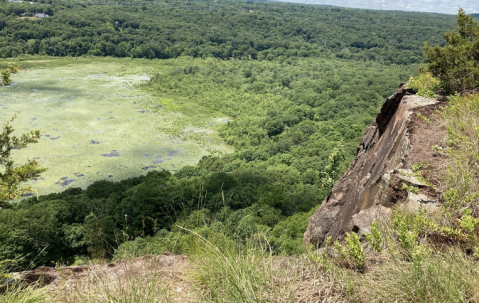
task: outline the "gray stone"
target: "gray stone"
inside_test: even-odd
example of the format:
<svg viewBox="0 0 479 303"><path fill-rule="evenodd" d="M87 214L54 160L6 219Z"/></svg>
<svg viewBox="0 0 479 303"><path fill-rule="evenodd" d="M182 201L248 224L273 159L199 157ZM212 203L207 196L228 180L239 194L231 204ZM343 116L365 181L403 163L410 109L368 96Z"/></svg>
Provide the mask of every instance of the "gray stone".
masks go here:
<svg viewBox="0 0 479 303"><path fill-rule="evenodd" d="M357 214L353 215L352 218L353 227L352 231L356 232L360 238L366 233L371 233L370 227L373 222L377 222L388 221L391 219L392 213L392 209L388 208L381 205L377 205L362 211Z"/></svg>

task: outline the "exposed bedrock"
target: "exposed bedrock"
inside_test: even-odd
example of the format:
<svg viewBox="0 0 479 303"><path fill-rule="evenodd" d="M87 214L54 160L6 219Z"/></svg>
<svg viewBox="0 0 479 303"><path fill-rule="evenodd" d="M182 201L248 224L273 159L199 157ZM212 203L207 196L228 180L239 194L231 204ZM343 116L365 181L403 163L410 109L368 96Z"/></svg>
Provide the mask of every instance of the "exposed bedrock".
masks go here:
<svg viewBox="0 0 479 303"><path fill-rule="evenodd" d="M307 247L312 244L317 247L321 246L325 239L331 236L333 240L342 238L346 232L353 231L362 234L369 228L367 223L372 221L371 215L380 216L387 216L391 213L382 209L393 206L397 201L407 199L400 187L404 183L411 186L421 187L426 186L401 171L404 165L404 158L411 149L409 141L409 122L414 112L421 108L434 106L438 105L436 100L414 95L413 91L407 89L406 84L402 84L393 95L386 100L375 120L368 126L363 135L355 157L350 166L333 188L320 207L309 219L307 229L304 235L304 242Z"/></svg>

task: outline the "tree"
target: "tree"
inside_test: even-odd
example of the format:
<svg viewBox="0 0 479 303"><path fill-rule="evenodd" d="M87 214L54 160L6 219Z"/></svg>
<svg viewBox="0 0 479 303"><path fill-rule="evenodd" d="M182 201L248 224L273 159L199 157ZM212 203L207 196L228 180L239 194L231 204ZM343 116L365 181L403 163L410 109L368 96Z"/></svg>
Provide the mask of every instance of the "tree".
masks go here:
<svg viewBox="0 0 479 303"><path fill-rule="evenodd" d="M436 46L432 47L426 43L425 46L425 52L429 62L428 68L431 73L441 81L441 87L443 87L446 93L460 92L474 89L479 87L479 26L472 16L467 15L464 10L460 7L457 19L458 31L445 32L444 37L447 41L447 45L443 47Z"/></svg>
<svg viewBox="0 0 479 303"><path fill-rule="evenodd" d="M40 135L39 130L33 130L28 133L24 133L19 137L11 135L15 131L11 124L17 116L17 113L13 118L4 125L1 133L0 134L0 208L7 208L10 206L9 201L20 197L27 192L36 192L29 186L22 186L21 184L26 181L34 180L40 176L46 169L42 167L34 160L29 160L28 163L21 165L14 165L14 162L11 158L11 150L24 148L31 143L36 143Z"/></svg>
<svg viewBox="0 0 479 303"><path fill-rule="evenodd" d="M10 64L9 64L7 69L3 70L0 72L1 76L0 86L6 86L11 84L11 80L10 77L12 73L14 74L18 72L19 68L19 66L16 67Z"/></svg>

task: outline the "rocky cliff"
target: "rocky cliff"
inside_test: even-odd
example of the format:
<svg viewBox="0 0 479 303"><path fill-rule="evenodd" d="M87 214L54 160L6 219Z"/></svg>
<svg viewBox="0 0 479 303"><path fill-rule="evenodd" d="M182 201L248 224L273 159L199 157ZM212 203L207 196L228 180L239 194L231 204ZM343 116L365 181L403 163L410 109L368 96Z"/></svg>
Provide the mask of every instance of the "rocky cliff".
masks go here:
<svg viewBox="0 0 479 303"><path fill-rule="evenodd" d="M424 157L433 157L432 145L444 145L444 128L435 129L424 117L425 122L418 118L436 111L439 106L439 101L414 95L413 91L407 89L406 84L402 84L393 95L386 100L376 118L365 131L358 147L356 156L350 166L333 188L320 207L309 220L307 229L304 235L304 241L307 247L312 244L317 247L321 246L325 239L331 236L333 240L342 238L346 232L354 231L360 234L367 232L371 221L389 216L391 212L389 208L399 201L413 200L417 203L432 203L437 202L437 198L433 192L424 194L425 190L413 197L405 191L401 189L403 184L425 189L425 185L412 176L410 168ZM421 148L423 137L427 138L429 149Z"/></svg>

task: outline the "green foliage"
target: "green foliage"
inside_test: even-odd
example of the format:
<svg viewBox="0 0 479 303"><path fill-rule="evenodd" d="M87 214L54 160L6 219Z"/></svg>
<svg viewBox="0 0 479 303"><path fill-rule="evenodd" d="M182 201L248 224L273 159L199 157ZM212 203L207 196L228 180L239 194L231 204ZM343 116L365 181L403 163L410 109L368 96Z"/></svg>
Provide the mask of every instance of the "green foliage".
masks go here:
<svg viewBox="0 0 479 303"><path fill-rule="evenodd" d="M344 160L344 155L342 149L342 141L332 152L328 159L328 165L326 165L325 170L321 173L323 186L328 189L332 189L339 175L340 170L339 166L341 162L339 161Z"/></svg>
<svg viewBox="0 0 479 303"><path fill-rule="evenodd" d="M418 77L410 77L408 84L408 88L417 90L417 95L425 97L435 97L437 96L436 92L440 89L440 83L438 79L434 78L430 72L422 71Z"/></svg>
<svg viewBox="0 0 479 303"><path fill-rule="evenodd" d="M403 215L399 214L393 220L394 227L397 233L397 239L400 244L401 248L403 248L408 254L412 253L414 248L416 247L417 243L418 230L415 228L411 229Z"/></svg>
<svg viewBox="0 0 479 303"><path fill-rule="evenodd" d="M372 222L370 227L371 231L370 235L367 233L364 235L366 240L376 252L381 252L382 250L382 246L383 238L379 229L376 222Z"/></svg>
<svg viewBox="0 0 479 303"><path fill-rule="evenodd" d="M348 256L346 248L342 246L339 242L340 241L334 241L333 244L336 250L339 255L339 256L343 261L347 261L348 260Z"/></svg>
<svg viewBox="0 0 479 303"><path fill-rule="evenodd" d="M448 105L442 108L441 113L445 120L448 133L447 143L449 147L446 154L455 160L449 167L444 179L446 185L443 196L445 201L444 205L456 214L463 207L474 209L479 197L476 178L478 170L479 158L479 146L477 122L479 121L479 97L476 95L463 96L465 97L457 96L451 97Z"/></svg>
<svg viewBox="0 0 479 303"><path fill-rule="evenodd" d="M27 208L3 209L0 213L0 260L11 259L19 259L18 264L20 268L31 268L39 264L43 264L54 265L50 262L68 258L72 255L79 254L85 254L84 230L82 225L76 224L72 211L73 207L63 200L49 200L51 201L37 203Z"/></svg>
<svg viewBox="0 0 479 303"><path fill-rule="evenodd" d="M1 78L0 85L1 86L5 86L10 85L12 80L11 81L10 77L12 73L16 73L19 71L19 67L16 67L10 64L9 64L7 69L3 70L0 71Z"/></svg>
<svg viewBox="0 0 479 303"><path fill-rule="evenodd" d="M21 183L38 178L46 169L41 167L36 160L29 160L28 163L20 165L14 165L11 154L12 150L15 149L25 148L29 143L36 143L41 133L37 130L33 130L28 133L23 134L19 137L11 135L15 131L11 124L17 115L15 115L11 120L4 124L2 132L0 134L0 166L2 169L0 172L0 208L10 207L8 203L10 200L19 198L25 193L34 191L31 186L22 186Z"/></svg>
<svg viewBox="0 0 479 303"><path fill-rule="evenodd" d="M300 4L235 1L188 1L184 0L166 1L149 1L127 0L120 3L104 1L89 1L85 3L57 0L50 3L8 3L0 7L0 55L5 58L27 55L69 56L74 57L85 55L157 59L176 58L182 56L205 57L263 60L277 60L283 62L291 58L329 58L333 56L341 60L383 62L387 64L407 65L425 61L421 49L427 31L427 41L434 45L441 44L441 33L453 25L451 16L404 12L373 11ZM38 12L47 13L51 18L36 19L32 17ZM291 80L285 75L282 79L283 87L289 87ZM247 78L255 77L249 69L241 73ZM195 73L194 69L185 69L185 73ZM24 13L28 18L19 18Z"/></svg>
<svg viewBox="0 0 479 303"><path fill-rule="evenodd" d="M477 219L470 215L473 213L468 209L464 209L463 212L462 217L458 220L460 227L466 230L470 238L471 237L474 241L474 231L476 227L477 227L479 223L479 219Z"/></svg>
<svg viewBox="0 0 479 303"><path fill-rule="evenodd" d="M2 70L0 71L1 77L1 83L0 81L1 86L6 86L11 84L11 80L10 77L11 73L10 70L6 69L7 70Z"/></svg>
<svg viewBox="0 0 479 303"><path fill-rule="evenodd" d="M333 245L342 261L352 268L361 272L365 270L366 263L364 251L362 246L356 233L347 233L345 239L345 244L344 246L337 241L334 241ZM326 246L325 253L326 253L328 248ZM323 256L323 263L326 256Z"/></svg>
<svg viewBox="0 0 479 303"><path fill-rule="evenodd" d="M0 281L3 281L3 279L11 278L11 275L9 274L8 273L11 266L14 261L7 259L0 261ZM2 282L0 282L0 283L4 283Z"/></svg>
<svg viewBox="0 0 479 303"><path fill-rule="evenodd" d="M114 233L115 229L115 225L113 219L107 216L99 218L94 214L92 213L85 217L84 231L85 243L88 247L88 251L94 260L95 259L105 260L112 252L112 245L115 240Z"/></svg>
<svg viewBox="0 0 479 303"><path fill-rule="evenodd" d="M303 235L308 223L308 218L312 215L312 211L305 213L299 213L289 217L281 221L277 224L274 227L269 233L267 237L273 251L287 254L288 255L298 255L305 252L305 249L303 241Z"/></svg>
<svg viewBox="0 0 479 303"><path fill-rule="evenodd" d="M457 31L448 32L443 35L448 44L443 47L437 46L430 46L427 42L425 45L425 52L428 59L428 69L432 75L440 80L440 84L447 94L464 91L473 90L479 86L479 26L472 16L467 15L461 7L457 16Z"/></svg>
<svg viewBox="0 0 479 303"><path fill-rule="evenodd" d="M360 271L364 270L365 266L365 257L363 248L356 233L347 233L345 240L348 255L352 259L353 263L353 267Z"/></svg>
<svg viewBox="0 0 479 303"><path fill-rule="evenodd" d="M476 284L479 278L479 273L477 269L477 261L472 260L466 256L458 249L453 248L442 252L438 251L434 252L430 251L423 254L420 263L408 262L387 261L381 269L374 273L377 278L370 277L376 282L370 283L366 277L360 277L367 283L360 283L360 286L366 291L365 297L371 299L375 297L378 301L385 298L389 301L400 302L464 302L476 300L478 294Z"/></svg>
<svg viewBox="0 0 479 303"><path fill-rule="evenodd" d="M414 186L407 185L406 183L403 183L401 187L404 190L408 192L415 193L413 194L418 194L419 192L419 188Z"/></svg>
<svg viewBox="0 0 479 303"><path fill-rule="evenodd" d="M425 122L430 124L431 123L432 123L431 119L419 113L417 113L417 117L424 121Z"/></svg>

